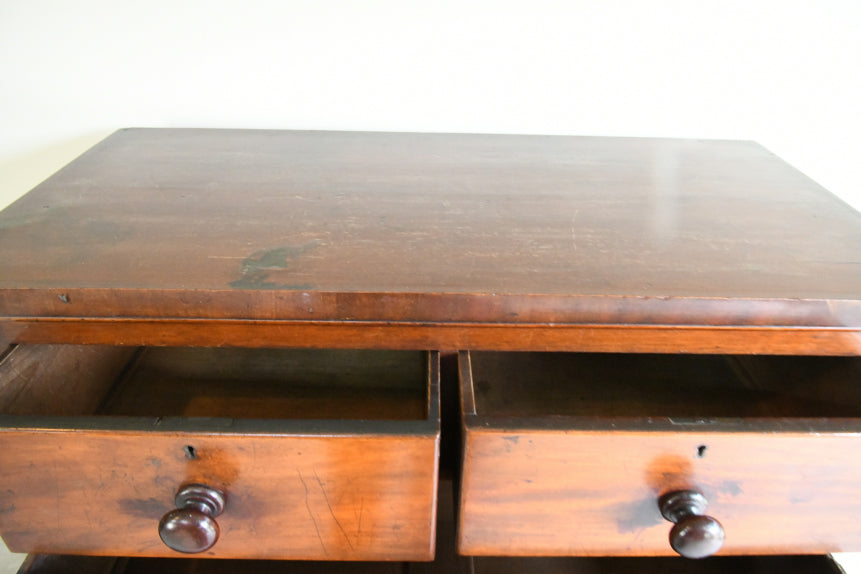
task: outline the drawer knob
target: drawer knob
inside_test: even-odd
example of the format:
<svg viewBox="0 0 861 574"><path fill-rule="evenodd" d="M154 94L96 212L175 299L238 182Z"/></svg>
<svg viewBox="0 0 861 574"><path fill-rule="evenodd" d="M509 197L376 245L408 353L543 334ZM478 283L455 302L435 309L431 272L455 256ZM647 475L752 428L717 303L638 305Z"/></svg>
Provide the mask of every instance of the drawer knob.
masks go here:
<svg viewBox="0 0 861 574"><path fill-rule="evenodd" d="M669 539L671 547L681 556L689 558L702 558L712 555L720 549L725 539L725 533L721 524L714 518L704 515L708 503L705 497L697 491L687 490L671 492L662 496L659 501L659 506L662 516L675 524L670 532Z"/></svg>
<svg viewBox="0 0 861 574"><path fill-rule="evenodd" d="M219 527L214 518L223 512L225 500L224 494L216 489L200 484L189 484L180 488L175 497L176 508L165 515L159 523L159 535L163 542L172 549L184 553L198 553L206 551L216 543L219 535Z"/></svg>

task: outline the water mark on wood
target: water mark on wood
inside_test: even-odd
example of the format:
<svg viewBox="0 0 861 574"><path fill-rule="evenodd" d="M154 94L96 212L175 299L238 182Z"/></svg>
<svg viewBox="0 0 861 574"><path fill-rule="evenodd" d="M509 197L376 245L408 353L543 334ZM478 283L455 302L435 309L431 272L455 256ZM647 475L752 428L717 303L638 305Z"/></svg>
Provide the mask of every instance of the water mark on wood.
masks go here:
<svg viewBox="0 0 861 574"><path fill-rule="evenodd" d="M281 282L276 280L279 274L286 272L296 260L319 245L319 241L313 241L302 245L294 246L282 246L259 251L251 255L243 260L240 268L241 278L230 283L231 288L239 289L296 290L310 289L312 285Z"/></svg>

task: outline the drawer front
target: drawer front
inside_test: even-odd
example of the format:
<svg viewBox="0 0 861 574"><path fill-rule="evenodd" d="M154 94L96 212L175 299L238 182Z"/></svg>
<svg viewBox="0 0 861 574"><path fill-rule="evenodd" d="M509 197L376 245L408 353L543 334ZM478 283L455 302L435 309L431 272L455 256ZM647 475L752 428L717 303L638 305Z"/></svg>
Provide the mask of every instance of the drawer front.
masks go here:
<svg viewBox="0 0 861 574"><path fill-rule="evenodd" d="M174 508L174 495L183 484L200 483L220 489L227 497L223 513L216 518L221 536L205 556L347 560L427 560L433 557L437 441L435 436L269 436L131 432L6 430L0 433L2 484L0 491L0 522L6 544L14 552L78 553L109 555L179 556L159 540L159 520ZM189 459L189 446L193 447L194 459Z"/></svg>
<svg viewBox="0 0 861 574"><path fill-rule="evenodd" d="M670 544L672 523L662 515L659 499L674 492L696 491L697 511L673 518L687 529L692 514L703 514L719 521L725 540L704 552L728 555L824 553L861 550L861 418L850 418L861 407L857 387L861 366L855 358L732 362L727 368L724 357L646 357L460 353L464 442L459 528L459 549L467 555L553 556L625 556L674 555ZM697 519L696 535L715 527L713 520ZM830 411L849 418L827 418ZM678 528L671 539L679 545Z"/></svg>
<svg viewBox="0 0 861 574"><path fill-rule="evenodd" d="M215 557L327 560L428 560L433 558L439 440L439 353L341 352L295 350L145 349L135 353L116 348L72 347L59 345L12 348L0 361L0 533L12 552L178 557L183 552ZM195 492L189 501L178 493Z"/></svg>
<svg viewBox="0 0 861 574"><path fill-rule="evenodd" d="M667 541L672 524L662 517L657 504L661 493L691 489L700 491L709 502L706 513L720 521L727 535L720 554L794 554L861 550L861 435L842 436L806 434L671 432L611 432L467 427L461 497L460 550L469 555L574 556L630 555L674 555Z"/></svg>

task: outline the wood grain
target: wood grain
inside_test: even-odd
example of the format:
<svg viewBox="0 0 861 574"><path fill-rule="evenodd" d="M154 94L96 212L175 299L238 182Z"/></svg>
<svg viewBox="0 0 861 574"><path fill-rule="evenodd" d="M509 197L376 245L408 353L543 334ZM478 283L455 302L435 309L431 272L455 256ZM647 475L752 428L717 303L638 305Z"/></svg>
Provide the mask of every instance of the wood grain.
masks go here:
<svg viewBox="0 0 861 574"><path fill-rule="evenodd" d="M294 559L364 560L427 560L433 557L437 436L306 436L204 435L192 433L137 433L69 430L52 432L5 429L0 432L3 473L0 524L5 542L12 552L80 553L116 556L178 556L160 541L157 527L159 519L173 508L173 497L181 484L200 481L223 490L228 498L225 512L217 518L222 536L206 556ZM184 446L193 445L198 458L189 461Z"/></svg>
<svg viewBox="0 0 861 574"><path fill-rule="evenodd" d="M182 484L200 482L222 490L228 496L225 511L218 519L222 537L205 556L220 557L322 560L428 560L433 559L439 443L439 354L430 352L428 360L415 361L417 353L398 354L374 352L316 353L323 361L297 366L297 357L307 361L309 352L232 351L219 360L212 350L160 349L148 358L142 355L135 371L121 379L112 399L104 405L108 413L134 415L146 414L153 418L108 416L76 417L0 416L0 532L11 551L126 556L179 556L159 541L158 520L173 507L175 493ZM375 385L415 388L403 409L382 405L383 412L357 421L368 412L345 412L340 398L317 402L314 414L319 415L331 404L333 420L303 420L246 421L230 419L168 418L188 414L182 400L162 402L133 390L131 404L123 396L123 387L156 383L162 374L168 383L205 391L195 380L223 380L252 385L295 365L294 380L338 389L338 371L349 366L339 379L342 387L370 385L364 390L372 395ZM229 416L235 407L227 401L211 400L193 408L192 415ZM243 416L269 412L269 406L255 403ZM75 391L79 387L43 386L44 391ZM247 381L232 378L243 371L251 375ZM288 418L292 411L286 408L280 415ZM197 360L177 363L193 355Z"/></svg>
<svg viewBox="0 0 861 574"><path fill-rule="evenodd" d="M426 420L429 416L427 352L276 349L166 348L145 348L134 366L116 388L100 412L116 416L174 417L213 417L265 419L416 420Z"/></svg>
<svg viewBox="0 0 861 574"><path fill-rule="evenodd" d="M476 413L485 416L531 418L553 416L605 418L662 417L711 419L742 418L778 419L861 417L861 359L854 357L794 357L705 355L469 352Z"/></svg>
<svg viewBox="0 0 861 574"><path fill-rule="evenodd" d="M610 574L619 573L702 574L743 573L752 574L839 574L840 568L827 556L782 556L718 557L703 561L694 561L677 558L471 558L457 555L454 546L454 510L450 481L441 481L439 491L437 552L433 562L377 562L323 562L211 560L152 558L103 558L41 555L30 558L20 574L90 574L103 572L107 574L214 574L248 572L271 574L380 574L384 573L421 574L522 574L540 572L544 574Z"/></svg>
<svg viewBox="0 0 861 574"><path fill-rule="evenodd" d="M720 554L789 554L858 551L861 546L858 487L861 424L848 433L782 433L770 436L755 432L647 432L538 431L531 428L478 428L479 419L468 427L461 505L460 552L471 555L605 556L672 555L667 538L671 525L660 516L656 499L667 491L690 488L701 491L709 500L708 514L720 520L728 535ZM698 458L699 446L707 446L705 457Z"/></svg>
<svg viewBox="0 0 861 574"><path fill-rule="evenodd" d="M13 346L0 356L0 413L12 415L35 415L50 416L91 414L99 405L134 354L134 348L91 346L50 345Z"/></svg>
<svg viewBox="0 0 861 574"><path fill-rule="evenodd" d="M569 137L202 130L120 130L0 214L0 317L28 320L58 317L151 320L199 318L248 320L397 322L444 328L449 323L512 325L608 325L760 327L861 330L861 271L857 247L861 242L861 216L758 145L748 142ZM64 339L67 323L38 323L44 338ZM529 345L529 332L513 331L508 347ZM206 337L205 328L187 330L188 342ZM384 330L381 334L395 343L399 332ZM116 330L131 330L132 324L118 323Z"/></svg>
<svg viewBox="0 0 861 574"><path fill-rule="evenodd" d="M465 435L459 533L459 550L469 555L564 556L634 556L673 555L668 543L669 523L660 516L656 500L661 494L678 489L699 489L709 500L708 514L722 522L728 536L720 554L798 554L861 550L861 526L856 519L861 509L857 480L861 467L861 419L786 418L820 408L800 401L772 401L768 418L708 418L715 406L705 394L700 406L695 399L674 403L673 385L684 395L684 376L662 383L662 395L637 401L605 378L596 377L596 388L578 388L574 371L561 380L547 381L539 370L530 382L533 396L559 385L568 389L571 399L560 394L525 405L528 385L497 381L506 391L503 405L475 386L471 376L481 364L462 362ZM858 360L849 371L838 369L832 373L849 375L842 386L857 394ZM640 379L648 389L651 374L631 369L632 386ZM654 410L665 396L670 409L688 408L690 413ZM744 392L734 400L742 416L745 412ZM579 396L583 395L583 416L576 415ZM786 393L802 387L787 379ZM829 388L827 380L817 383L825 393ZM509 365L502 370L516 378Z"/></svg>
<svg viewBox="0 0 861 574"><path fill-rule="evenodd" d="M676 326L521 324L408 324L351 321L333 322L179 320L51 319L47 320L16 320L0 325L0 332L21 343L47 343L58 340L73 344L168 345L172 346L192 344L206 346L344 348L425 350L438 348L489 350L670 353L707 353L807 355L861 355L861 333L853 329L689 327Z"/></svg>

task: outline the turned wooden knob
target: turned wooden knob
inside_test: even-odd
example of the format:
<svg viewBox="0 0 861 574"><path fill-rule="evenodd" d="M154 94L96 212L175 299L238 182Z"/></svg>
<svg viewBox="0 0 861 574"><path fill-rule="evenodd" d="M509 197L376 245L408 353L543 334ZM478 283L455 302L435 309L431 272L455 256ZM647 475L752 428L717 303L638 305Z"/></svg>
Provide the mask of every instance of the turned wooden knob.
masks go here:
<svg viewBox="0 0 861 574"><path fill-rule="evenodd" d="M225 500L224 494L216 489L200 484L189 484L180 488L175 497L176 508L165 515L159 523L159 534L162 541L173 550L185 553L198 553L206 551L217 542L220 528L214 518L223 512Z"/></svg>
<svg viewBox="0 0 861 574"><path fill-rule="evenodd" d="M725 537L725 533L721 524L715 519L704 514L708 504L706 499L700 492L689 490L671 492L662 496L659 501L659 507L664 518L675 523L670 532L669 539L671 547L681 556L689 558L702 558L712 555L722 547Z"/></svg>

